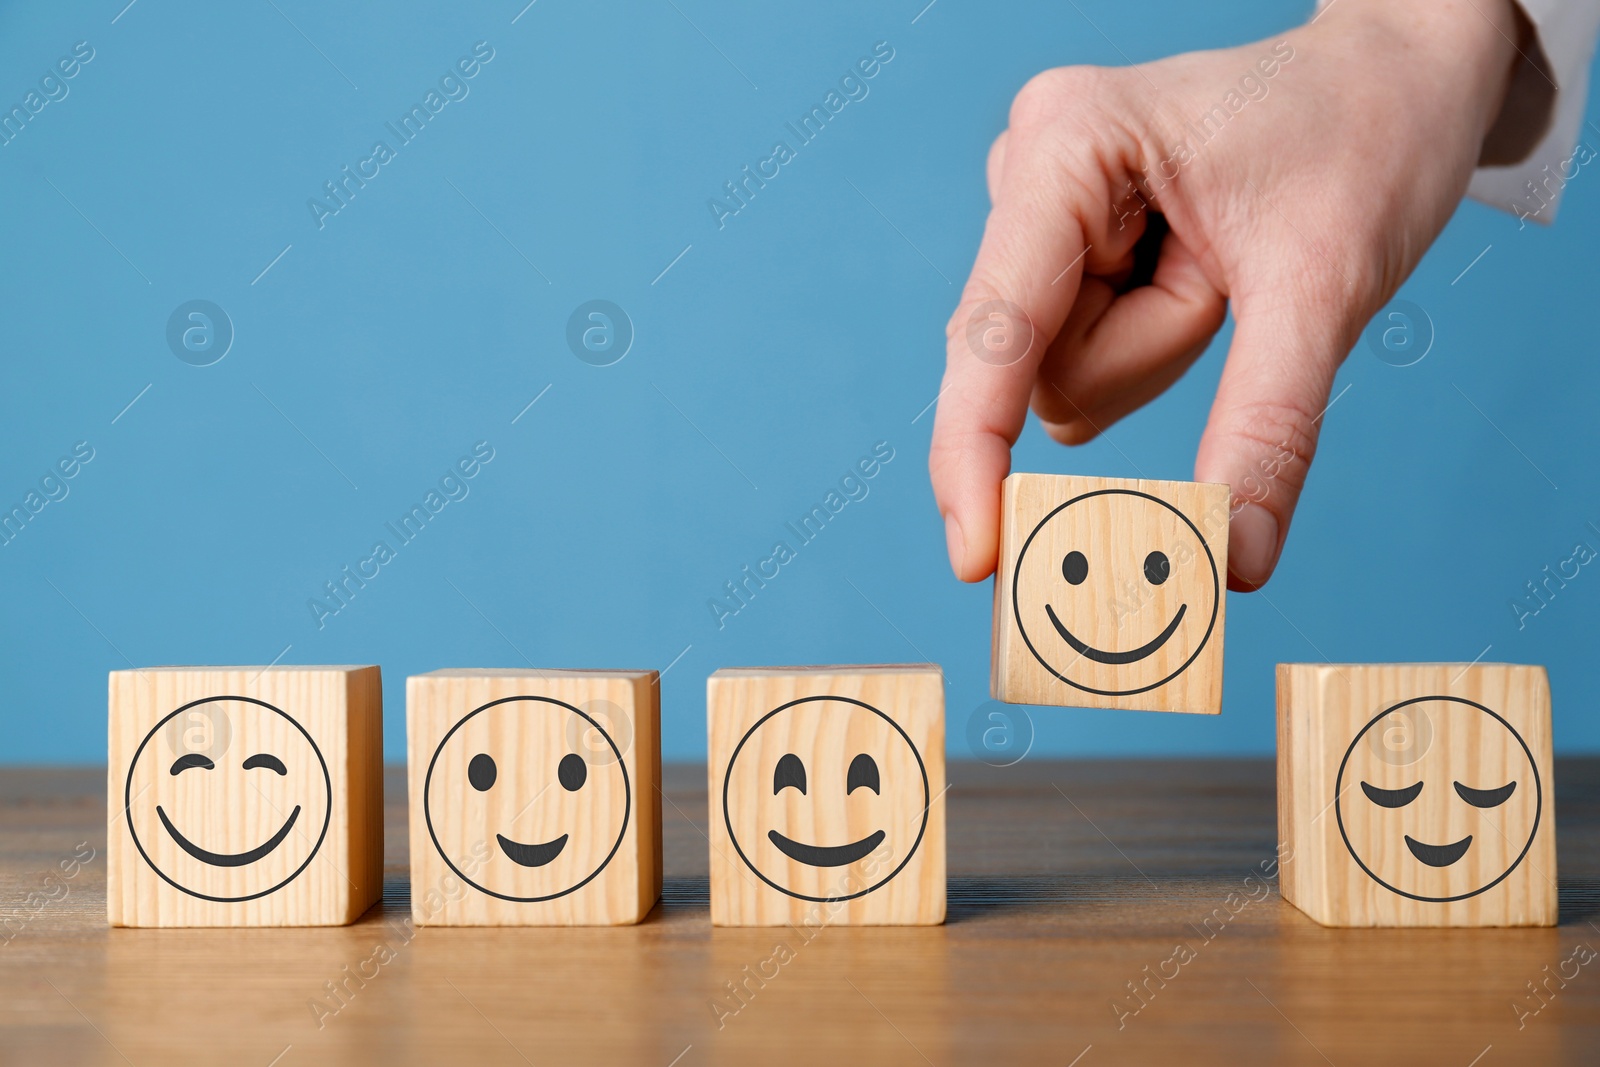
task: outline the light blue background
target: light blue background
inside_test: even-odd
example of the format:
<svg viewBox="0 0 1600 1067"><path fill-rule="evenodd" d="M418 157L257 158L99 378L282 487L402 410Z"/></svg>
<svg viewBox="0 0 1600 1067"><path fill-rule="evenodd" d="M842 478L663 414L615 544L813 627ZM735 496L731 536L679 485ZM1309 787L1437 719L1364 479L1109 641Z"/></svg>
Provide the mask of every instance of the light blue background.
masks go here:
<svg viewBox="0 0 1600 1067"><path fill-rule="evenodd" d="M58 458L86 439L96 456L0 555L0 761L103 760L106 671L136 663L381 663L385 674L387 755L403 758L405 675L453 665L672 666L663 683L666 757L704 755L703 678L720 665L935 660L947 670L951 751L965 755L964 724L987 694L990 586L963 587L950 577L925 465L946 322L986 215L983 158L1015 91L1033 72L1065 63L1115 64L1268 36L1304 18L1306 4L969 3L912 1L816 4L539 0L462 3L399 12L390 5L146 0L87 4L5 4L0 19L0 100L10 106L80 39L95 59L0 154L6 242L0 257L0 502L15 505ZM1600 576L1586 569L1520 631L1509 602L1580 539L1599 547L1595 344L1600 170L1573 180L1557 227L1545 231L1467 204L1400 294L1426 308L1438 335L1425 361L1397 370L1360 346L1341 373L1319 460L1278 576L1263 595L1229 597L1224 714L1213 718L1067 710L1036 710L1037 754L1269 753L1275 661L1485 658L1550 666L1560 751L1600 749L1595 658ZM1227 336L1169 394L1089 447L1065 452L1030 425L1015 455L1016 469L1189 478ZM705 204L882 39L896 57L796 160L720 232ZM706 604L880 440L896 458L750 605L719 630ZM320 232L305 203L483 39L496 58ZM306 605L480 439L496 458L322 630ZM578 361L564 341L569 313L596 297L624 306L638 334L626 359L603 369ZM221 304L238 332L227 358L201 369L175 359L164 338L169 313L195 297Z"/></svg>

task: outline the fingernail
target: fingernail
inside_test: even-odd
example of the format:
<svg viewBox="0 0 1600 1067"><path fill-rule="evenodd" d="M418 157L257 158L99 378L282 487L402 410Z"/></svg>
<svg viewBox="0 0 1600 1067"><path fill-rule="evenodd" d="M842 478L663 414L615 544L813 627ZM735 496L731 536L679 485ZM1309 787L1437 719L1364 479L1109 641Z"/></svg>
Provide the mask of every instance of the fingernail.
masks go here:
<svg viewBox="0 0 1600 1067"><path fill-rule="evenodd" d="M1264 585L1273 570L1278 550L1279 526L1276 517L1269 511L1255 504L1246 503L1231 519L1229 533L1229 568L1238 580L1254 587Z"/></svg>
<svg viewBox="0 0 1600 1067"><path fill-rule="evenodd" d="M947 545L952 567L959 577L965 553L965 539L960 525L954 514L950 513L945 515Z"/></svg>

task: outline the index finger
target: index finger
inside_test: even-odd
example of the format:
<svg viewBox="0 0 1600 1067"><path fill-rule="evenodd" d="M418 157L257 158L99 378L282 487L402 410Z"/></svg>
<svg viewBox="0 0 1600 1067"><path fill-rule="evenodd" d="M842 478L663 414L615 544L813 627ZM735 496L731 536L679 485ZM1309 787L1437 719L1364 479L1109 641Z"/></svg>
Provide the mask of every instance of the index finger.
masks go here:
<svg viewBox="0 0 1600 1067"><path fill-rule="evenodd" d="M952 568L959 580L980 582L995 570L998 552L1000 485L1010 469L1010 449L1023 429L1040 360L1068 314L1078 291L1085 251L1084 232L1070 192L1062 187L1060 167L1028 151L1011 135L998 195L961 300L947 327L947 360L930 448L930 473L936 501L944 518Z"/></svg>

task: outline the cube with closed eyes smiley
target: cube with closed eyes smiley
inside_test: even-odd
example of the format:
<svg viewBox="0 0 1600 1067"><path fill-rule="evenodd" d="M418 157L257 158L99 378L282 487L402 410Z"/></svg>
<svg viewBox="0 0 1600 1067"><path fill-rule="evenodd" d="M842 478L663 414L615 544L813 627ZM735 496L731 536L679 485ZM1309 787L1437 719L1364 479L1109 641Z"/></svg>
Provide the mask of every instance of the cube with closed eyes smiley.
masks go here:
<svg viewBox="0 0 1600 1067"><path fill-rule="evenodd" d="M904 665L722 669L708 679L711 919L718 926L932 925L943 922L945 912L944 683L938 666Z"/></svg>
<svg viewBox="0 0 1600 1067"><path fill-rule="evenodd" d="M648 670L449 669L407 678L412 914L417 925L462 926L624 925L642 921L659 899L662 879L659 719L659 674Z"/></svg>
<svg viewBox="0 0 1600 1067"><path fill-rule="evenodd" d="M991 692L996 699L1013 703L1215 714L1220 710L1230 489L1217 484L1015 473L1003 482L999 557L995 580Z"/></svg>
<svg viewBox="0 0 1600 1067"><path fill-rule="evenodd" d="M380 898L383 842L381 675L377 666L273 667L165 667L111 672L109 681L107 918L112 926L320 926L352 923Z"/></svg>
<svg viewBox="0 0 1600 1067"><path fill-rule="evenodd" d="M1479 664L1281 664L1277 667L1279 832L1284 851L1280 882L1283 897L1323 925L1394 927L1554 926L1557 916L1550 692L1542 666Z"/></svg>

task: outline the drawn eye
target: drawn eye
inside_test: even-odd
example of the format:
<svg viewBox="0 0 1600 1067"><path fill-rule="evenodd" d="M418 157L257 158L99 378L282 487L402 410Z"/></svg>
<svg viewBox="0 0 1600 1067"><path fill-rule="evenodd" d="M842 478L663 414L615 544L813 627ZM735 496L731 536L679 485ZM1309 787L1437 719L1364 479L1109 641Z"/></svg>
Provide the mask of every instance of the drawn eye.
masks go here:
<svg viewBox="0 0 1600 1067"><path fill-rule="evenodd" d="M1514 793L1517 783L1513 781L1506 785L1495 789L1480 790L1467 787L1458 782L1453 783L1455 790L1464 801L1478 808L1489 808L1496 807L1506 802Z"/></svg>
<svg viewBox="0 0 1600 1067"><path fill-rule="evenodd" d="M806 774L802 761L796 755L789 753L780 758L774 770L773 790L774 796L786 787L796 787L802 795L807 793Z"/></svg>
<svg viewBox="0 0 1600 1067"><path fill-rule="evenodd" d="M202 753L186 753L178 758L173 764L170 770L170 774L175 776L187 769L194 768L214 769L214 762Z"/></svg>
<svg viewBox="0 0 1600 1067"><path fill-rule="evenodd" d="M1407 805L1414 801L1420 793L1424 783L1420 781L1412 786L1395 790L1382 789L1374 787L1363 781L1360 784L1367 797L1374 803L1385 808L1399 808Z"/></svg>
<svg viewBox="0 0 1600 1067"><path fill-rule="evenodd" d="M280 759L270 754L256 754L246 759L243 764L243 769L248 770L258 768L263 768L271 770L282 776L287 774L286 767Z"/></svg>
<svg viewBox="0 0 1600 1067"><path fill-rule="evenodd" d="M558 778L563 788L570 792L574 792L585 784L587 777L587 765L583 758L575 753L568 753L560 762L558 766Z"/></svg>
<svg viewBox="0 0 1600 1067"><path fill-rule="evenodd" d="M474 789L481 792L486 791L493 786L497 778L497 766L493 758L486 753L479 753L472 758L468 767L468 776L469 782Z"/></svg>
<svg viewBox="0 0 1600 1067"><path fill-rule="evenodd" d="M1064 557L1062 565L1063 576L1067 582L1073 585L1079 585L1084 581L1087 575L1088 564L1085 555L1078 551L1071 551Z"/></svg>
<svg viewBox="0 0 1600 1067"><path fill-rule="evenodd" d="M879 770L876 763L871 756L863 753L856 756L850 765L847 775L847 796L860 787L870 788L875 794L881 795Z"/></svg>
<svg viewBox="0 0 1600 1067"><path fill-rule="evenodd" d="M1160 551L1153 551L1144 559L1143 572L1148 582L1153 585L1162 585L1170 575L1170 562L1166 554Z"/></svg>

